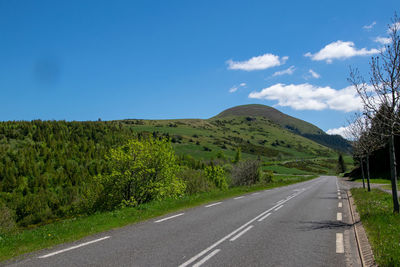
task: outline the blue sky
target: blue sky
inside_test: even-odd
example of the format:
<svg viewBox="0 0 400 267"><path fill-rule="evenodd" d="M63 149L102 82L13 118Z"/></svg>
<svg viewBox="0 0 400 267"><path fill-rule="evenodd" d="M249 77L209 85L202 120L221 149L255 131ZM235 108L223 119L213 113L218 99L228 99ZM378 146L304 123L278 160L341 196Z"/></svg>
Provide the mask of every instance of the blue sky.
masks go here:
<svg viewBox="0 0 400 267"><path fill-rule="evenodd" d="M178 118L209 118L230 107L243 104L258 103L272 106L288 114L310 122L325 130L343 126L359 104L347 81L350 66L358 67L362 72L368 74L368 62L385 40L387 27L395 11L399 12L398 1L278 1L170 1L19 1L0 0L0 87L2 98L0 109L0 120L64 119L69 120L109 120L129 118L157 119Z"/></svg>

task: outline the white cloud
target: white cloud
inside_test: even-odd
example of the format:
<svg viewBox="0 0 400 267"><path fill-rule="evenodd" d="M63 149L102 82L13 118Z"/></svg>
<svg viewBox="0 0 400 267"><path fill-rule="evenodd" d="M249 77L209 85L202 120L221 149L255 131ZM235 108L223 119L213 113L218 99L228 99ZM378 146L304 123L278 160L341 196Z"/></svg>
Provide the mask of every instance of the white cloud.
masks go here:
<svg viewBox="0 0 400 267"><path fill-rule="evenodd" d="M248 97L257 99L274 100L278 101L278 105L283 106L288 106L297 110L322 110L326 109L337 110L347 112L359 110L362 108L362 102L353 86L351 86L338 90L336 90L328 86L324 87L315 86L307 83L297 85L293 84L287 85L279 83L266 88L265 88L258 92L251 92Z"/></svg>
<svg viewBox="0 0 400 267"><path fill-rule="evenodd" d="M236 85L230 88L229 91L230 93L234 93L235 92L241 87L246 87L247 84L245 83L240 83L239 87L238 85L237 87Z"/></svg>
<svg viewBox="0 0 400 267"><path fill-rule="evenodd" d="M362 26L364 27L362 28L366 30L370 30L376 25L376 21L373 22L369 25Z"/></svg>
<svg viewBox="0 0 400 267"><path fill-rule="evenodd" d="M294 72L295 71L295 67L294 66L290 66L289 68L284 70L275 72L272 76L280 76L288 74L286 75L292 75Z"/></svg>
<svg viewBox="0 0 400 267"><path fill-rule="evenodd" d="M238 87L236 86L234 86L230 88L229 91L231 93L233 93L237 91L238 89Z"/></svg>
<svg viewBox="0 0 400 267"><path fill-rule="evenodd" d="M374 41L383 45L385 45L391 43L391 38L381 37L376 37L374 40Z"/></svg>
<svg viewBox="0 0 400 267"><path fill-rule="evenodd" d="M309 52L303 55L310 58L315 61L320 61L324 60L328 63L332 63L332 59L343 59L350 58L356 56L362 56L375 54L381 52L377 49L371 49L369 50L365 48L359 49L355 48L354 43L350 41L346 42L339 40L338 41L331 43L327 45L318 52L314 54L312 54Z"/></svg>
<svg viewBox="0 0 400 267"><path fill-rule="evenodd" d="M235 61L231 60L231 59L227 61L228 67L228 69L237 70L243 70L247 71L262 70L273 67L282 65L283 64L288 60L287 56L280 58L279 56L271 54L264 54L264 55L253 57L248 60L244 61Z"/></svg>
<svg viewBox="0 0 400 267"><path fill-rule="evenodd" d="M340 135L344 138L347 139L351 139L348 134L348 128L349 126L345 127L342 127L330 129L326 131L327 134L332 135Z"/></svg>
<svg viewBox="0 0 400 267"><path fill-rule="evenodd" d="M309 72L313 78L317 78L316 79L320 78L320 74L317 73L311 69L310 68Z"/></svg>

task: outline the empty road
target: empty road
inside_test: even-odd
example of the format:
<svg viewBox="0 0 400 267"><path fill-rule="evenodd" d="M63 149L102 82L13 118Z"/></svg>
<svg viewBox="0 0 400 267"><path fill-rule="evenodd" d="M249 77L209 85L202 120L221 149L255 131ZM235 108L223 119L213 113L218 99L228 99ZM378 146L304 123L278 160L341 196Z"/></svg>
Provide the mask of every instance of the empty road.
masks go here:
<svg viewBox="0 0 400 267"><path fill-rule="evenodd" d="M175 213L86 238L73 243L64 244L48 250L44 250L31 254L27 258L12 262L7 262L9 266L183 266L359 266L358 254L351 222L346 194L341 190L336 177L323 176L313 180L285 187L262 191L216 202Z"/></svg>

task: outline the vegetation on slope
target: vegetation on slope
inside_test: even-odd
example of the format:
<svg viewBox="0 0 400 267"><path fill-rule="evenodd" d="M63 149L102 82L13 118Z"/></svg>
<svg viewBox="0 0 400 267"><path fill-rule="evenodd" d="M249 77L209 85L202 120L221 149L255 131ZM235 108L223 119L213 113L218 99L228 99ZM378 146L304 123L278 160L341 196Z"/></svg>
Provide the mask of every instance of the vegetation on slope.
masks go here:
<svg viewBox="0 0 400 267"><path fill-rule="evenodd" d="M320 134L325 133L320 129L312 124L285 114L281 112L276 109L269 106L258 104L252 104L246 105L236 106L225 110L213 118L220 118L236 116L241 116L245 117L247 116L262 117L266 118L280 126L290 129L299 133L300 134Z"/></svg>
<svg viewBox="0 0 400 267"><path fill-rule="evenodd" d="M178 155L189 154L198 159L206 159L217 158L221 153L226 157L233 158L238 147L240 147L244 158L255 158L259 157L264 160L276 160L302 158L329 157L336 155L334 151L282 128L274 123L263 117L245 117L235 116L222 119L198 120L161 120L157 121L149 120L123 120L121 122L132 128L135 132L147 132L150 134L160 134L169 136Z"/></svg>
<svg viewBox="0 0 400 267"><path fill-rule="evenodd" d="M270 176L272 172L279 173L279 169L268 169L268 161L283 168L295 170L294 174L305 174L324 173L327 168L322 161L315 164L310 160L317 158L333 159L337 156L334 151L284 129L264 117L244 117L236 116L203 120L129 120L105 122L70 122L60 121L0 122L0 207L4 215L1 228L30 227L53 222L59 219L127 206L133 206L153 200L224 189L233 185L251 184ZM264 163L262 175L254 174L252 180L242 180L234 175L249 172L240 169L250 170L259 169L258 164L252 167L239 164L235 167L232 163L238 163L242 157L244 161L257 160ZM142 158L135 157L136 163L133 163L127 151L134 154L144 151ZM170 162L170 170L166 171L160 162ZM156 155L166 155L157 159ZM162 168L156 169L159 164Z"/></svg>
<svg viewBox="0 0 400 267"><path fill-rule="evenodd" d="M349 142L340 136L338 135L329 135L319 128L312 124L285 114L271 107L258 104L246 105L238 106L225 110L213 118L220 118L239 116L254 116L263 117L280 126L296 134L300 135L320 144L340 151L348 152L351 148Z"/></svg>

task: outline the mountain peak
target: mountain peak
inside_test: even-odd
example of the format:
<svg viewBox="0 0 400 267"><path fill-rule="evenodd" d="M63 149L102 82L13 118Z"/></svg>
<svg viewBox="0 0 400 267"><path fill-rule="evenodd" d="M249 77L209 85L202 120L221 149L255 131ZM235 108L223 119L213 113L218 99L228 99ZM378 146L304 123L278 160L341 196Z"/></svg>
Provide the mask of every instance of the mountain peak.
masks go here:
<svg viewBox="0 0 400 267"><path fill-rule="evenodd" d="M276 109L272 107L260 104L251 104L247 105L242 105L233 107L225 110L220 113L213 118L219 118L237 116L259 117L263 117L295 133L300 134L324 134L324 131L312 124L285 114Z"/></svg>
<svg viewBox="0 0 400 267"><path fill-rule="evenodd" d="M350 146L349 142L340 136L336 135L329 135L315 125L294 117L287 115L272 107L260 104L250 104L248 105L241 105L230 108L223 111L212 119L218 119L230 117L263 117L289 131L307 138L325 146L342 151L350 151Z"/></svg>

